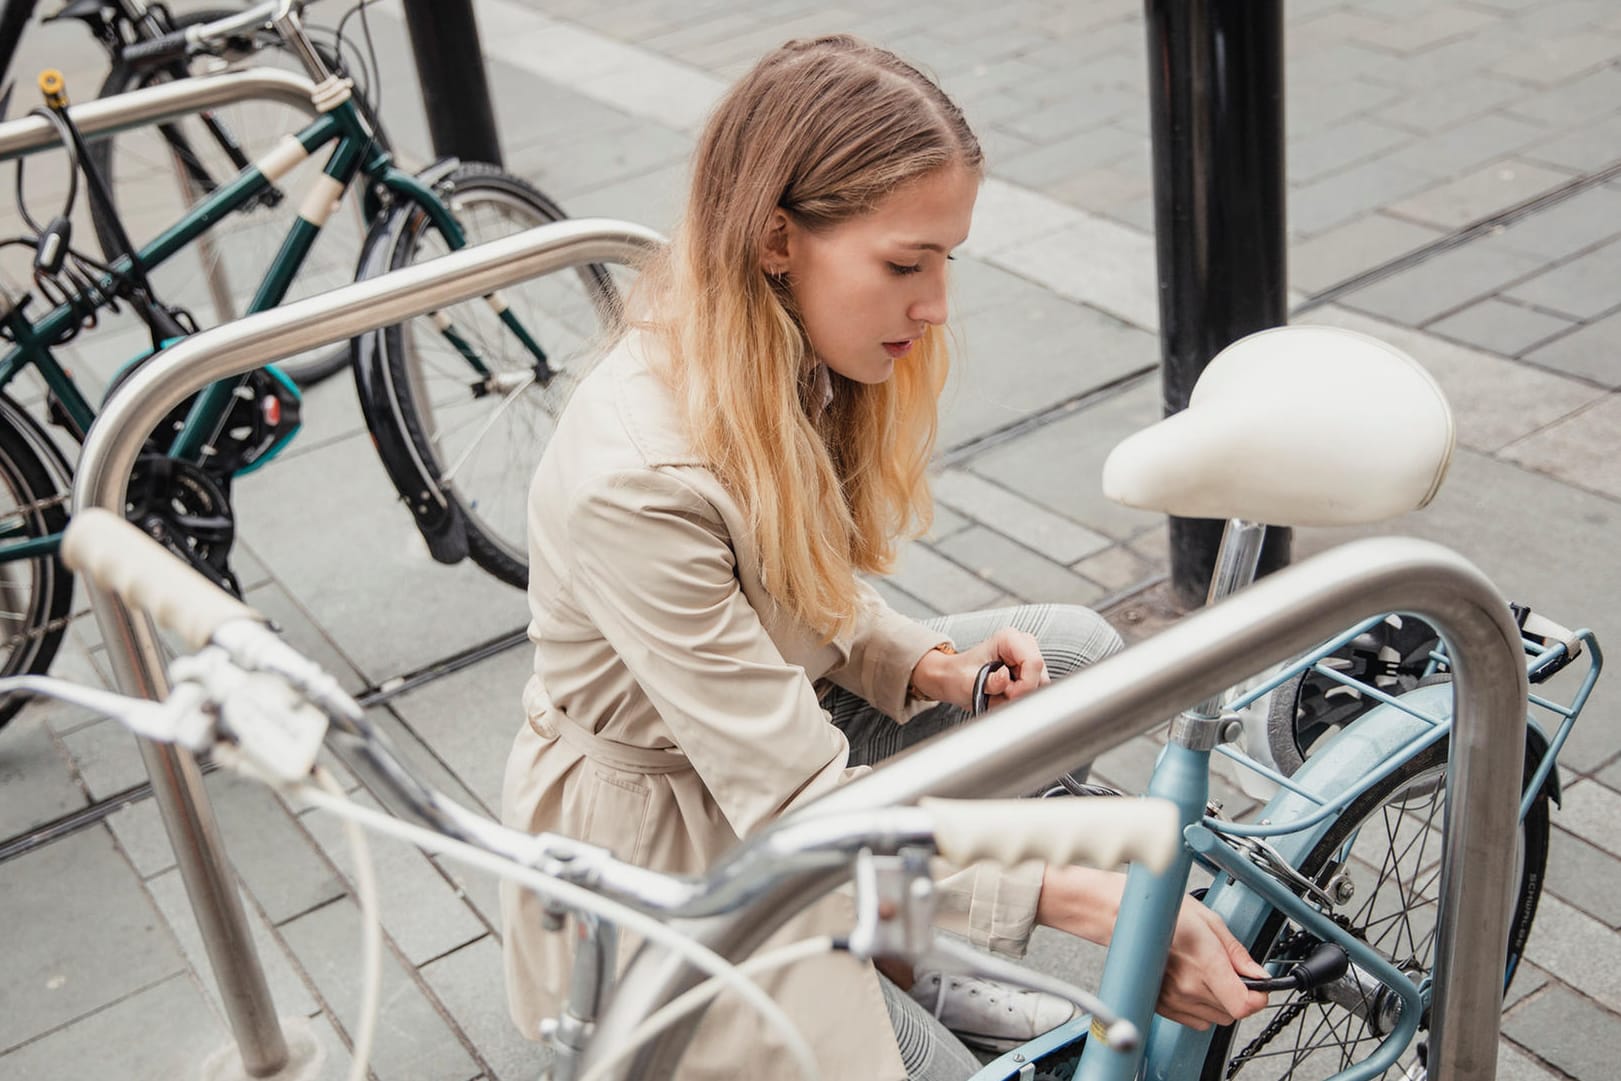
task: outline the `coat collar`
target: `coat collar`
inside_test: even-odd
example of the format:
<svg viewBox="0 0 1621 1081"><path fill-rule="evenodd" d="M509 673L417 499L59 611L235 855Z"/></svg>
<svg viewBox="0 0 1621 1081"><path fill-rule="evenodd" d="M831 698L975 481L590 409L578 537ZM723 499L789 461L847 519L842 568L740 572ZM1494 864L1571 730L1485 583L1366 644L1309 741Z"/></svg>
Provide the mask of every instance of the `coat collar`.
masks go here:
<svg viewBox="0 0 1621 1081"><path fill-rule="evenodd" d="M702 466L706 464L693 450L681 420L677 404L669 388L652 369L650 358L659 348L656 340L641 332L632 330L606 357L614 387L614 400L620 420L627 434L648 466Z"/></svg>

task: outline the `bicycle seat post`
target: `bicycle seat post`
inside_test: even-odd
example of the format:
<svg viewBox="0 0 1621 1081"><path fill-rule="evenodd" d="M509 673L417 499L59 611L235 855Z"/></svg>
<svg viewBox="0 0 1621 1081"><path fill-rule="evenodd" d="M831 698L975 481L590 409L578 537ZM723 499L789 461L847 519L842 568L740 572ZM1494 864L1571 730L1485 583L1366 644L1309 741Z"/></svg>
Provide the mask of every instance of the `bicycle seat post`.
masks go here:
<svg viewBox="0 0 1621 1081"><path fill-rule="evenodd" d="M1266 528L1265 524L1240 518L1228 519L1224 529L1207 596L1207 604L1214 604L1254 581ZM1204 717L1218 717L1225 695L1218 695L1202 703L1195 712Z"/></svg>
<svg viewBox="0 0 1621 1081"><path fill-rule="evenodd" d="M578 1069L604 1002L611 992L617 973L618 927L586 912L573 912L571 920L575 942L573 966L568 996L558 1018L542 1021L541 1036L553 1052L552 1062L546 1076L551 1081L573 1081Z"/></svg>

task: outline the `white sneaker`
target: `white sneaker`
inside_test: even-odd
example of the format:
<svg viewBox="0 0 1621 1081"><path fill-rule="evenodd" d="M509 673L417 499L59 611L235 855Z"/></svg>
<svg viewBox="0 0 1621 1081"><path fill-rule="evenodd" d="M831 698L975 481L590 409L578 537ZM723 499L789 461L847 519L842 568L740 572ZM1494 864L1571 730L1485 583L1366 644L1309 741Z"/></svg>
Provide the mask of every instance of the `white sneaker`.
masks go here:
<svg viewBox="0 0 1621 1081"><path fill-rule="evenodd" d="M1058 996L969 975L934 971L919 973L908 994L965 1043L999 1052L1007 1051L1074 1018L1079 1012L1074 1004Z"/></svg>

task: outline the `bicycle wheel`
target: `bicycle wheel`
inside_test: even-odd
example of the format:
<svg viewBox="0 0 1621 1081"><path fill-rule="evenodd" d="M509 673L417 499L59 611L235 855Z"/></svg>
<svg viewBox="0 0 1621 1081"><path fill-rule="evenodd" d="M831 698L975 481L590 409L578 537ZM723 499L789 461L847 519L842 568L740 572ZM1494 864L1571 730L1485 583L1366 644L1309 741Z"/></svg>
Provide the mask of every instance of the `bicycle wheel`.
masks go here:
<svg viewBox="0 0 1621 1081"><path fill-rule="evenodd" d="M544 383L535 378L536 359L500 319L494 304L482 298L384 329L380 344L396 412L423 461L465 515L470 557L487 572L522 589L527 585L526 507L529 482L564 402L589 361L594 346L617 320L617 293L605 266L589 264L524 282L500 292L508 308L542 345L554 376ZM564 218L563 211L527 182L485 164L469 163L456 168L438 188L473 245ZM448 253L448 246L420 208L411 212L398 236L387 266L397 269ZM473 349L492 373L488 378L478 375L442 328L448 325Z"/></svg>
<svg viewBox="0 0 1621 1081"><path fill-rule="evenodd" d="M1441 822L1444 805L1447 740L1416 756L1352 803L1302 862L1298 870L1320 886L1349 884L1353 901L1342 910L1344 925L1419 982L1432 975L1440 874ZM1395 995L1356 987L1354 973L1312 993L1275 994L1269 1006L1253 1017L1215 1032L1201 1075L1202 1081L1231 1078L1317 1081L1365 1059L1388 1031ZM1515 899L1504 982L1511 980L1527 940L1539 900L1548 847L1548 800L1539 796L1521 824L1515 872ZM1320 940L1275 912L1247 948L1260 963L1304 958ZM1415 1042L1385 1077L1422 1077L1417 1042L1426 1039L1429 1019L1423 1019ZM1538 763L1529 754L1524 773L1528 782Z"/></svg>
<svg viewBox="0 0 1621 1081"><path fill-rule="evenodd" d="M70 615L73 578L55 553L0 562L0 676L45 673L56 654ZM16 424L29 423L17 408L6 403L0 410L0 551L33 538L59 533L67 526L66 492L60 489L28 437ZM22 697L0 696L0 727L9 721L26 701Z"/></svg>
<svg viewBox="0 0 1621 1081"><path fill-rule="evenodd" d="M239 173L238 159L257 162L278 140L308 123L305 114L275 102L243 101L159 126L132 130L88 144L88 157L107 180L108 191L131 239L138 246L174 221L196 201ZM307 190L320 171L323 159L313 155L277 181L275 188L208 230L187 250L150 274L159 293L168 302L182 304L205 327L230 321L245 312L287 234ZM325 224L284 297L291 302L350 282L366 230L357 186L352 185ZM213 73L241 66L282 68L303 75L303 67L279 40L255 39L261 46L240 65L206 55L191 60L191 74ZM348 366L348 347L339 345L292 358L277 365L302 386L310 386ZM166 71L139 71L115 62L100 90L102 98L172 79ZM239 13L233 8L204 9L173 16L177 31ZM108 221L97 212L92 219L104 254L116 248ZM338 58L325 43L316 46L329 66L337 69Z"/></svg>

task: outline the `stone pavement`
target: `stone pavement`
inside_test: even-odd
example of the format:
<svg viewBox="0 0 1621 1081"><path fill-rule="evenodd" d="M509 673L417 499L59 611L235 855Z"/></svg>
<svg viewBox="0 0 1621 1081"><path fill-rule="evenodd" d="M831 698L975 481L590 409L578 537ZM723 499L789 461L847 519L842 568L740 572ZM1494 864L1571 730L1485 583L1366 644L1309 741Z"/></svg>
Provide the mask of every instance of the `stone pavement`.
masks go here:
<svg viewBox="0 0 1621 1081"><path fill-rule="evenodd" d="M1166 558L1160 520L1104 503L1095 477L1109 447L1159 414L1143 25L1129 0L1043 0L728 4L715 0L478 0L508 163L579 215L616 215L667 229L674 217L692 135L719 91L763 50L789 36L849 29L929 65L963 104L991 163L968 250L959 257L955 312L965 350L947 395L935 528L882 587L897 605L918 615L1025 599L1112 605L1158 580ZM1621 467L1621 11L1602 0L1294 0L1287 6L1290 268L1297 318L1362 328L1410 351L1437 375L1457 411L1460 447L1448 484L1433 506L1384 530L1430 537L1469 555L1511 595L1620 641L1621 573L1612 557ZM0 865L0 918L9 979L0 1021L0 1073L15 1078L186 1076L227 1039L180 882L152 802L134 799L105 822ZM469 568L433 565L394 502L342 381L310 394L308 429L282 461L239 485L241 575L252 600L355 689L377 688L524 622L523 598ZM1500 1078L1612 1078L1621 1051L1621 734L1613 690L1603 685L1562 758L1566 787L1536 929L1504 1023ZM389 959L378 1079L529 1077L540 1061L504 1019L492 882L379 841ZM359 952L347 857L333 822L217 773L209 782L281 1013L311 1019L335 1078L347 1067ZM519 648L392 698L372 714L434 782L472 805L493 810L527 656ZM144 779L131 739L112 724L63 708L34 707L0 734L0 836L12 837ZM372 11L392 136L407 160L426 160L426 137L396 1ZM87 87L98 76L96 53L73 26L32 30L18 72L50 59ZM127 323L76 351L85 377L104 380L140 343ZM59 674L105 682L107 662L91 619L77 620ZM1097 772L1127 786L1144 776L1155 744L1144 739L1106 756ZM1096 958L1043 936L1037 963L1087 968ZM1342 541L1340 531L1297 534L1301 553ZM159 214L157 194L139 193L138 207Z"/></svg>

